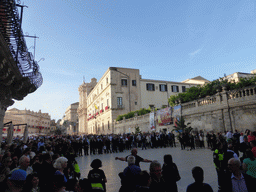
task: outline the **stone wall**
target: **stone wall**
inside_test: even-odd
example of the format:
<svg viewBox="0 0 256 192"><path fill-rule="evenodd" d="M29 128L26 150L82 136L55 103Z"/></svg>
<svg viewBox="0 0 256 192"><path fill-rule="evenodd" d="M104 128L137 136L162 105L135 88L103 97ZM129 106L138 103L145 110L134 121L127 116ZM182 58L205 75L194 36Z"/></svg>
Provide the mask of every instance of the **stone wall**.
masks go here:
<svg viewBox="0 0 256 192"><path fill-rule="evenodd" d="M201 99L182 104L182 115L185 119L185 123L191 123L191 127L195 130L202 130L205 132L211 131L218 132L223 132L229 130L233 131L236 129L243 132L247 129L256 130L256 86L253 86L233 91L224 91L220 92L213 96L209 96ZM122 133L135 132L135 127L139 127L142 132L151 132L149 124L149 114L145 115L123 120L118 122L113 121L114 127L114 134ZM156 131L160 131L165 129L166 131L170 131L173 129L173 125L164 126L160 126L156 125Z"/></svg>
<svg viewBox="0 0 256 192"><path fill-rule="evenodd" d="M142 116L137 116L133 118L127 119L124 118L123 120L116 122L115 120L113 124L114 128L114 134L127 133L135 133L135 128L138 126L142 133L143 132L148 132L152 129L149 128L149 114L146 114Z"/></svg>
<svg viewBox="0 0 256 192"><path fill-rule="evenodd" d="M234 131L236 129L239 131L244 131L247 129L256 130L256 86L253 86L242 89L233 91L223 91L213 96L204 98L194 101L182 104L182 115L186 121L191 123L191 127L196 128L199 130L209 131L222 132L230 130Z"/></svg>

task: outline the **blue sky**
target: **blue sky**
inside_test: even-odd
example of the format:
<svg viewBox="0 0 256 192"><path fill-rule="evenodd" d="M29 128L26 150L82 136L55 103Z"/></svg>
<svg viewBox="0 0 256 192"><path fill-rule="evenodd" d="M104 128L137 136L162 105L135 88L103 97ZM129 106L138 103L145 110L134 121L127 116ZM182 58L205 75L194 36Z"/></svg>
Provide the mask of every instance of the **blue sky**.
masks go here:
<svg viewBox="0 0 256 192"><path fill-rule="evenodd" d="M256 2L252 0L225 0L221 1L207 0L161 0L157 1L149 0L47 0L24 0L24 4L29 7L24 9L22 29L24 33L38 36L36 44L36 60L45 59L39 62L40 68L44 81L42 86L35 92L29 95L22 101L16 101L14 105L8 108L28 109L36 111L40 109L45 113L49 113L52 119L61 119L70 103L79 102L78 86L82 84L84 75L85 82L89 82L92 77L99 79L109 67L123 67L139 69L143 79L151 79L173 81L182 81L199 75L209 80L213 80L236 72L243 72L250 73L251 70L256 69ZM34 40L27 38L27 47L33 46ZM34 51L32 47L30 51Z"/></svg>

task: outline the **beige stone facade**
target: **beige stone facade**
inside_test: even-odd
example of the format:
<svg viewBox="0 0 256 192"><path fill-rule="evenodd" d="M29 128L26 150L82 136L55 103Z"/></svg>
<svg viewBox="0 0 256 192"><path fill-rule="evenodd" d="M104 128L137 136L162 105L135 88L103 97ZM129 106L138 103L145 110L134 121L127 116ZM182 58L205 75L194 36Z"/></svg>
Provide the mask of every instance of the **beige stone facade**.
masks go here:
<svg viewBox="0 0 256 192"><path fill-rule="evenodd" d="M168 99L171 95L186 91L186 88L207 82L209 81L198 76L193 82L195 83L162 81L142 79L138 69L110 67L104 74L98 82L94 77L90 83L83 83L79 88L79 105L78 109L79 127L79 133L94 134L102 134L115 133L113 122L119 115L124 114L144 108L154 107L161 108L168 105Z"/></svg>
<svg viewBox="0 0 256 192"><path fill-rule="evenodd" d="M251 73L246 73L236 72L230 75L226 76L223 78L224 80L227 79L228 81L232 81L237 82L239 81L239 78L248 78L255 77L256 75L256 69L254 70L252 70Z"/></svg>
<svg viewBox="0 0 256 192"><path fill-rule="evenodd" d="M67 130L67 133L70 134L74 134L78 133L78 115L77 111L79 104L79 102L77 102L72 104L66 109L64 119L63 117L63 122L66 121L70 122L69 123Z"/></svg>
<svg viewBox="0 0 256 192"><path fill-rule="evenodd" d="M190 125L195 132L201 130L206 133L211 131L215 132L233 131L238 130L239 132L243 132L247 129L254 131L256 130L256 115L255 111L256 105L256 86L253 86L231 91L223 91L214 95L203 98L189 102L181 104L182 111L182 115L184 118L186 123L190 123ZM135 132L135 127L139 127L142 132L149 132L151 131L149 123L149 114L145 115L123 120L116 122L114 122L115 132L119 134L131 132ZM156 126L155 131L160 132L166 130L168 133L174 129L174 124L163 126L159 126L156 122Z"/></svg>
<svg viewBox="0 0 256 192"><path fill-rule="evenodd" d="M46 134L50 133L50 126L51 118L49 114L47 113L42 113L40 109L39 112L36 112L25 109L26 110L19 110L15 108L13 108L11 109L6 111L4 119L4 123L6 123L12 121L13 126L14 125L21 124L27 124L28 126L28 130L29 134ZM19 132L21 133L25 132L24 131L25 126L18 126L20 127L14 126L15 130L20 129Z"/></svg>

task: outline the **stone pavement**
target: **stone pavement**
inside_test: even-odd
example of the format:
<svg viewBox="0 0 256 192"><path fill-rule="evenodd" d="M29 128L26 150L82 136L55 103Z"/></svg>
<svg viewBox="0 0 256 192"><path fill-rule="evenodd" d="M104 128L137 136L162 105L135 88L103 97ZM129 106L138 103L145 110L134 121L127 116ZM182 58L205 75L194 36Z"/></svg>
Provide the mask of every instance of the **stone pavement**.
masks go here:
<svg viewBox="0 0 256 192"><path fill-rule="evenodd" d="M217 176L215 168L213 162L213 152L209 149L197 149L192 151L182 150L178 146L175 148L164 148L141 150L139 147L138 151L138 155L146 159L156 160L163 164L163 156L166 154L172 154L174 163L176 163L180 173L181 180L177 182L179 192L185 192L187 187L190 183L194 182L191 171L194 166L199 166L203 168L204 172L204 181L212 186L214 192L217 192L218 187L217 182ZM102 169L103 169L107 178L107 182L106 186L107 188L107 192L118 192L120 187L120 179L118 175L119 172L122 172L127 165L127 162L120 161L115 159L115 157L124 157L130 154L130 151L126 151L122 153L117 153L98 155L92 155L80 157L76 158L80 167L81 173L81 178L86 178L88 174L89 170L91 170L90 164L92 160L98 158L102 160L103 165ZM145 163L141 162L140 165L141 169L149 171L149 167L150 163Z"/></svg>

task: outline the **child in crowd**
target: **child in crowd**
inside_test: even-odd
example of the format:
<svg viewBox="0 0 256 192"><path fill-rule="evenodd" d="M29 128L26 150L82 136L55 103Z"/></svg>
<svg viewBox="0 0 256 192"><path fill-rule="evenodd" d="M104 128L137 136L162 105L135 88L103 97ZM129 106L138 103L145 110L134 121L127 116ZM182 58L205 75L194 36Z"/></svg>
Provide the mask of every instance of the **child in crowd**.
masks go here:
<svg viewBox="0 0 256 192"><path fill-rule="evenodd" d="M107 181L104 171L98 168L102 167L102 163L100 159L94 159L91 164L91 166L93 169L89 171L88 176L88 178L91 184L93 190L94 189L104 189L102 190L106 191L106 186L105 184Z"/></svg>

